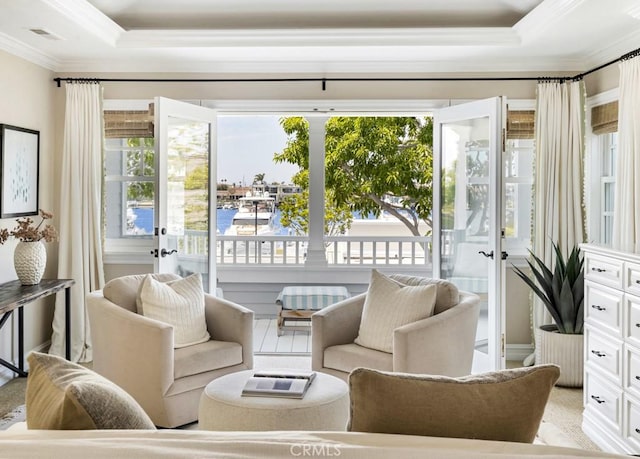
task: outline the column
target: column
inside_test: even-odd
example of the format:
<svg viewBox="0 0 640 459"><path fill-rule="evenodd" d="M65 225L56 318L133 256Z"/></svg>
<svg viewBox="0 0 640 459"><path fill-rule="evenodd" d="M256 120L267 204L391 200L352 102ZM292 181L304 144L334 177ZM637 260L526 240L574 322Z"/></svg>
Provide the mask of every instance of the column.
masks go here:
<svg viewBox="0 0 640 459"><path fill-rule="evenodd" d="M325 169L325 124L328 118L324 116L315 117L311 116L307 118L309 126L309 238L305 267L322 267L327 266L326 254L324 243L324 207Z"/></svg>

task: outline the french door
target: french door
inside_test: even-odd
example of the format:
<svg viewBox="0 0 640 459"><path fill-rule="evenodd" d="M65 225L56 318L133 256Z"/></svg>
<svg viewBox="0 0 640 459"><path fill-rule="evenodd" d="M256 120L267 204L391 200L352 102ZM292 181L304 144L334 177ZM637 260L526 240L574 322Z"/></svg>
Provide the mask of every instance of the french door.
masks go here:
<svg viewBox="0 0 640 459"><path fill-rule="evenodd" d="M507 254L503 250L503 194L502 174L505 101L502 96L458 105L438 110L434 113L434 160L433 183L440 185L434 187L433 250L439 257L434 257L434 276L453 281L459 289L476 293L481 297L481 307L477 333L473 369L474 373L504 368L504 332L505 326L504 299L505 259Z"/></svg>
<svg viewBox="0 0 640 459"><path fill-rule="evenodd" d="M215 193L216 161L216 112L210 109L157 96L154 101L155 118L156 190L154 239L155 243L154 272L172 272L184 277L193 273L201 273L205 291L215 292L216 282L215 260L216 248L216 197Z"/></svg>

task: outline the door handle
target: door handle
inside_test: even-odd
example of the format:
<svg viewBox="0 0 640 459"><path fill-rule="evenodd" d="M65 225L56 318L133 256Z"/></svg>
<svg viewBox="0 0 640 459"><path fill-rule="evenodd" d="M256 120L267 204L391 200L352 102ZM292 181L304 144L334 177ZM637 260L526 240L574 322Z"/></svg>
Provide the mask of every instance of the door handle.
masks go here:
<svg viewBox="0 0 640 459"><path fill-rule="evenodd" d="M177 250L175 249L168 251L164 248L162 248L160 252L161 257L165 257L174 253L177 253Z"/></svg>
<svg viewBox="0 0 640 459"><path fill-rule="evenodd" d="M493 259L494 257L494 252L492 249L492 251L488 253L484 251L479 251L478 253L483 255L488 258Z"/></svg>

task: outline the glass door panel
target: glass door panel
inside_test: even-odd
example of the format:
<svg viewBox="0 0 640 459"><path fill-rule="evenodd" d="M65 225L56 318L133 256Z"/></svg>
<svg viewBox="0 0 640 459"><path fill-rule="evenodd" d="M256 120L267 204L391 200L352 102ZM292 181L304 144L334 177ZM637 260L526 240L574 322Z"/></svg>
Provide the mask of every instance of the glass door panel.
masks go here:
<svg viewBox="0 0 640 459"><path fill-rule="evenodd" d="M480 298L481 305L476 340L476 350L474 358L474 372L487 371L503 367L503 354L502 273L503 268L501 241L502 214L500 210L502 198L500 168L502 154L499 117L503 101L499 98L459 105L438 111L434 117L434 178L437 173L440 179L434 179L434 183L441 183L438 196L434 192L434 213L439 214L434 220L434 234L440 234L438 247L433 247L441 254L438 266L439 277L452 281L459 289L477 294Z"/></svg>
<svg viewBox="0 0 640 459"><path fill-rule="evenodd" d="M215 250L216 223L215 204L216 195L209 192L215 172L215 157L213 135L215 127L215 111L197 106L162 98L155 98L158 154L158 189L157 235L156 272L172 272L184 277L194 273L201 273L205 291L215 292L215 257L209 257Z"/></svg>

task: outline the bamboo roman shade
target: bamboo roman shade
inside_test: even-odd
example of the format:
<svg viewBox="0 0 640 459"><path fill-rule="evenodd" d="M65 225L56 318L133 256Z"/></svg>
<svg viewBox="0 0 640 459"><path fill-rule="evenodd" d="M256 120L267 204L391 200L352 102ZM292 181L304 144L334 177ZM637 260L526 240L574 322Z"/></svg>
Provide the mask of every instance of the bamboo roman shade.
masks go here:
<svg viewBox="0 0 640 459"><path fill-rule="evenodd" d="M507 139L533 139L535 132L535 110L509 110L507 113Z"/></svg>
<svg viewBox="0 0 640 459"><path fill-rule="evenodd" d="M154 136L153 115L149 111L121 110L104 110L104 120L105 138L146 138Z"/></svg>
<svg viewBox="0 0 640 459"><path fill-rule="evenodd" d="M592 132L597 135L616 132L618 131L618 100L609 103L593 107L591 113L591 120Z"/></svg>

